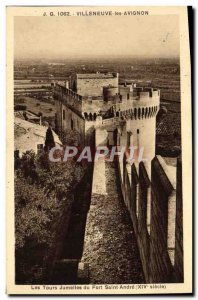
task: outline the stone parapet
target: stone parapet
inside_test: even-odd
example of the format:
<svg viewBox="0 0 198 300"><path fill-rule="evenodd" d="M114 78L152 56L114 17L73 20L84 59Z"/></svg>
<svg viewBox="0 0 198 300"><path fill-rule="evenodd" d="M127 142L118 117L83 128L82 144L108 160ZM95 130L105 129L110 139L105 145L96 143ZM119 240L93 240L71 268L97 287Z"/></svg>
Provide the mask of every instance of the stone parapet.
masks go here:
<svg viewBox="0 0 198 300"><path fill-rule="evenodd" d="M182 211L181 170L181 161L178 159L177 174L176 179L176 168L167 166L162 157L157 156L152 160L151 169L151 179L143 162L140 163L138 170L133 163L130 172L128 170L128 165L125 159L123 164L118 164L123 196L126 205L129 211L138 243L142 263L146 282L151 283L158 283L183 282L183 234Z"/></svg>

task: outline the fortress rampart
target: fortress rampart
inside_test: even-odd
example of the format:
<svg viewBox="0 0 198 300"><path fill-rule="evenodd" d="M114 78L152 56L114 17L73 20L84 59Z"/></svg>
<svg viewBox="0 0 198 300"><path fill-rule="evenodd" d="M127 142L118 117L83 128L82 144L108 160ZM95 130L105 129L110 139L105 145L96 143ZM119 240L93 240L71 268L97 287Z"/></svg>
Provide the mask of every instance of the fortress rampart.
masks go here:
<svg viewBox="0 0 198 300"><path fill-rule="evenodd" d="M122 192L124 200L130 214L138 243L142 263L145 277L147 283L160 283L183 282L183 263L182 214L182 196L181 189L182 183L181 164L181 160L178 158L177 167L177 180L163 160L159 155L152 159L151 172L151 177L148 175L147 170L143 162L140 163L138 169L134 164L130 167L126 162L126 156L123 162L118 163Z"/></svg>
<svg viewBox="0 0 198 300"><path fill-rule="evenodd" d="M77 114L81 114L82 112L82 96L78 94L72 90L69 89L64 86L57 84L54 91L54 97L56 101L62 102L62 104L66 105L76 112Z"/></svg>
<svg viewBox="0 0 198 300"><path fill-rule="evenodd" d="M54 93L55 99L60 101L67 106L79 114L88 121L91 120L91 121L96 120L97 115L105 116L106 113L108 117L128 117L132 119L139 119L155 117L159 109L159 102L160 94L159 90L151 88L134 88L132 92L128 93L128 99L123 97L123 93L122 95L118 92L118 88L113 86L109 86L103 87L104 96L82 96L72 90L65 87L57 84Z"/></svg>
<svg viewBox="0 0 198 300"><path fill-rule="evenodd" d="M123 198L130 215L138 245L146 282L151 283L158 283L183 282L183 229L182 206L182 181L181 162L178 158L177 172L166 165L161 156L155 156L156 116L159 110L160 100L160 93L159 89L138 87L128 84L118 85L118 74L97 74L80 74L70 78L70 83L64 86L56 84L54 93L60 131L67 129L77 129L82 138L79 145L89 145L94 137L96 145L105 145L121 147L129 147L134 146L138 149L144 148L143 156L148 162L130 165L126 161L126 155L122 162L118 162L118 167Z"/></svg>
<svg viewBox="0 0 198 300"><path fill-rule="evenodd" d="M147 158L151 161L155 154L155 140L156 118L159 109L160 95L160 90L152 88L135 87L132 85L113 86L111 85L103 86L103 95L97 96L83 96L68 88L68 84L66 85L56 84L55 89L55 103L58 117L56 122L58 132L62 134L66 130L75 129L81 134L86 136L82 139L86 142L89 141L94 132L94 128L106 125L115 127L124 122L127 123L120 139L122 145L144 147L144 152ZM99 75L101 80L103 74L93 74L93 78ZM84 75L79 75L84 81L86 76ZM110 73L107 77L110 76L114 78ZM87 74L88 78L89 78L91 74Z"/></svg>

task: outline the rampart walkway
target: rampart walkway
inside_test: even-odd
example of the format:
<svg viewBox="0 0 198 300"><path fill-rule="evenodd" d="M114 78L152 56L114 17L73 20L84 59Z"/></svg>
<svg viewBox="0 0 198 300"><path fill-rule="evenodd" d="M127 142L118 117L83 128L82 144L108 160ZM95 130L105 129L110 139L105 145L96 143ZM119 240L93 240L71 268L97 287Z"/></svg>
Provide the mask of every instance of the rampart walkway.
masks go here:
<svg viewBox="0 0 198 300"><path fill-rule="evenodd" d="M90 283L97 284L140 283L144 282L143 272L135 236L128 212L123 201L119 182L117 169L113 163L101 161L95 164L93 179L93 183L91 204L87 219L84 249L82 261L89 264Z"/></svg>

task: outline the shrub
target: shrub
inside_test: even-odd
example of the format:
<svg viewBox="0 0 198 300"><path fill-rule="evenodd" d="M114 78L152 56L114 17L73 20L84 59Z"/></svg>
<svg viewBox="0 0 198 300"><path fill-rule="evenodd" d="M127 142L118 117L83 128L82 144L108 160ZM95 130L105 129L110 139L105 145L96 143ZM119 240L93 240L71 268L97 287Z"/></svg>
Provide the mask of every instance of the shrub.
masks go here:
<svg viewBox="0 0 198 300"><path fill-rule="evenodd" d="M71 205L73 200L72 193L75 186L81 179L84 174L84 170L80 165L73 161L54 163L50 162L48 158L48 153L43 152L36 155L31 151L23 156L19 160L15 174L15 231L16 277L16 281L21 284L42 281L42 276L36 279L35 270L41 269L45 270L45 263L51 250L54 246L59 229L60 220L69 218Z"/></svg>

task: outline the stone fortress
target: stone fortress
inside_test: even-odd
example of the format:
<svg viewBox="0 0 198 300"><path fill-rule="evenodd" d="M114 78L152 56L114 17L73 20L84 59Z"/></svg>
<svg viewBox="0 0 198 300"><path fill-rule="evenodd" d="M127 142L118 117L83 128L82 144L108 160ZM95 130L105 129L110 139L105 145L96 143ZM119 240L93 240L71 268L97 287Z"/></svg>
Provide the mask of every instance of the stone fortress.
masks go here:
<svg viewBox="0 0 198 300"><path fill-rule="evenodd" d="M144 147L144 155L147 159L146 163L142 162L138 164L128 165L125 155L123 161L118 163L118 167L123 199L129 212L135 232L146 282L151 283L183 282L183 238L182 203L182 183L181 160L178 159L177 169L166 164L162 157L155 155L156 117L160 107L160 90L153 88L137 87L135 83L120 83L118 73L95 73L93 74L80 74L72 75L67 82L54 84L54 95L56 111L56 118L57 130L61 140L66 130L77 130L80 137L78 143L81 146L89 145L93 143L97 146L112 146L116 145L118 150L122 146L128 146ZM83 262L87 261L91 270L91 260L86 253L94 234L89 223L94 214L92 204L91 204L87 219ZM105 185L105 173L103 179L95 163L93 176L92 193L98 194Z"/></svg>
<svg viewBox="0 0 198 300"><path fill-rule="evenodd" d="M89 145L94 132L97 128L102 130L97 130L97 145L105 142L110 146L120 144L124 146L144 146L144 155L151 160L155 154L155 139L156 117L159 107L160 91L157 89L136 87L135 84L119 84L119 79L118 74L114 73L101 74L100 72L95 74L79 74L72 76L69 81L65 82L65 86L57 84L55 89L55 93L57 117L57 125L60 136L67 129L75 129L80 133L81 139L80 144Z"/></svg>

